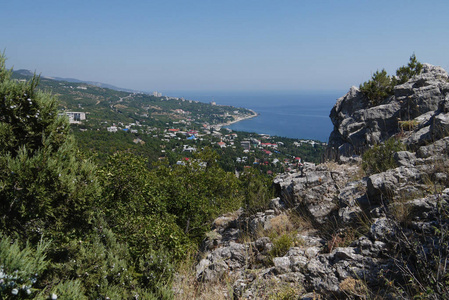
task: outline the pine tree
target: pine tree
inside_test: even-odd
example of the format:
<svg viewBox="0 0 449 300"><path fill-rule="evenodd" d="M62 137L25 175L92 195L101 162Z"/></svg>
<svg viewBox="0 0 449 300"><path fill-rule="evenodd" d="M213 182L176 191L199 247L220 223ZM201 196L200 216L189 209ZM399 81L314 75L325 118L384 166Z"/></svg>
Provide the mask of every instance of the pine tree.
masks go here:
<svg viewBox="0 0 449 300"><path fill-rule="evenodd" d="M360 89L363 94L368 98L372 106L376 106L380 104L384 99L393 94L393 86L392 81L390 76L388 76L386 70L382 68L382 71L377 71L373 74L372 79L360 85Z"/></svg>
<svg viewBox="0 0 449 300"><path fill-rule="evenodd" d="M29 82L18 82L10 78L12 71L6 69L4 55L0 55L0 220L0 231L9 234L17 234L37 242L44 231L67 238L68 234L85 229L95 199L99 192L94 165L80 157L72 137L69 133L68 118L58 115L57 99L50 94L38 90L39 77L35 75Z"/></svg>
<svg viewBox="0 0 449 300"><path fill-rule="evenodd" d="M396 74L396 75L398 79L398 83L396 84L401 84L406 82L411 78L416 75L420 74L423 68L423 64L419 62L416 57L414 53L410 58L407 66L403 66L397 69Z"/></svg>

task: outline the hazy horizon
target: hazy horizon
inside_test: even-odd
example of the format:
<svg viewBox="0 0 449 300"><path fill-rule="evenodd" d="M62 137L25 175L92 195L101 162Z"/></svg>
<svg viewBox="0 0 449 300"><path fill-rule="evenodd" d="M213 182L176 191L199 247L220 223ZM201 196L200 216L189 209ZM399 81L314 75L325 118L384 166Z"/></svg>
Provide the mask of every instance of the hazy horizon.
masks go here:
<svg viewBox="0 0 449 300"><path fill-rule="evenodd" d="M384 68L391 74L399 67L406 64L414 52L420 61L448 68L449 40L444 38L449 24L447 16L449 5L447 1L348 1L277 1L259 0L214 2L202 0L191 2L177 0L155 1L79 1L72 3L61 1L37 1L24 0L4 2L0 14L0 49L6 53L8 67L31 70L49 76L95 81L140 91L213 91L217 90L252 91L256 90L345 91L369 79L376 70Z"/></svg>

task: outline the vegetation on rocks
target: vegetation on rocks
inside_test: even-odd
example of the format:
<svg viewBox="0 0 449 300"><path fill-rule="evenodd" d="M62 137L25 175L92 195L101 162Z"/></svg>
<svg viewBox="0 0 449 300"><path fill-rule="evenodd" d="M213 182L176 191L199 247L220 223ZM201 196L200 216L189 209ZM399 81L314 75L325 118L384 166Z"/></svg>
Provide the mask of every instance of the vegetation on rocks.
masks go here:
<svg viewBox="0 0 449 300"><path fill-rule="evenodd" d="M376 71L372 76L371 80L367 81L360 85L360 89L364 95L368 98L372 106L375 106L380 104L382 100L393 94L393 89L392 80L385 69L380 70L382 71Z"/></svg>
<svg viewBox="0 0 449 300"><path fill-rule="evenodd" d="M369 175L386 171L393 168L397 167L397 164L394 158L394 154L400 151L405 150L405 147L399 139L391 138L385 142L381 144L377 144L363 153L363 160L362 167L367 174Z"/></svg>
<svg viewBox="0 0 449 300"><path fill-rule="evenodd" d="M396 71L396 76L389 76L386 70L376 71L372 76L371 80L367 81L360 85L360 90L370 102L372 106L376 106L380 104L386 98L393 95L394 89L395 86L406 82L415 75L417 75L421 73L423 66L416 58L414 53L410 58L409 63L405 66L400 67Z"/></svg>
<svg viewBox="0 0 449 300"><path fill-rule="evenodd" d="M154 158L130 151L112 151L99 165L78 149L66 118L58 116L56 99L50 94L37 91L38 76L24 83L11 80L11 72L5 69L4 57L0 57L0 244L0 298L5 299L307 299L315 298L332 299L446 299L449 291L448 265L449 183L447 121L447 81L438 79L448 77L440 69L425 66L427 78L422 77L420 65L412 55L409 65L397 72L398 78L393 79L380 72L377 77L404 83L398 97L410 97L407 107L420 100L419 109L413 105L416 116L427 115L411 126L404 125L402 133L397 120L405 106L391 104L385 112L395 122L377 122L381 113L366 117L363 123L347 123L358 131L350 137L363 139L364 156L339 156L339 163L305 163L303 171L292 169L276 176L273 182L254 168L243 168L237 178L232 169L224 169L217 152L206 147L185 157L177 164L167 159L154 163ZM339 129L347 107L366 108L353 103L360 99L360 92L352 90L333 109L335 126ZM429 80L425 88L437 86L431 100L409 96L422 93L421 85L410 84L414 80ZM335 135L332 146L344 149L349 140ZM379 131L391 124L398 126L380 136Z"/></svg>
<svg viewBox="0 0 449 300"><path fill-rule="evenodd" d="M449 172L447 166L449 139L447 135L447 97L449 89L446 72L439 67L424 65L422 74L413 77L396 89L395 94L380 107L372 107L358 89L351 89L349 93L338 100L331 114L335 128L329 144L338 149L337 163L304 166L304 174L296 170L276 176L274 182L277 198L270 200L269 209L250 215L241 213L229 218L217 218L212 234L207 235L201 258L196 265L196 279L203 286L211 286L217 281L229 287L224 291L236 298L251 298L270 299L269 288L274 294L291 299L447 299L447 266L449 255L447 251L447 235L449 192L448 184ZM409 122L398 123L405 115ZM355 146L359 150L360 156L354 155ZM225 275L232 274L236 277L229 278Z"/></svg>

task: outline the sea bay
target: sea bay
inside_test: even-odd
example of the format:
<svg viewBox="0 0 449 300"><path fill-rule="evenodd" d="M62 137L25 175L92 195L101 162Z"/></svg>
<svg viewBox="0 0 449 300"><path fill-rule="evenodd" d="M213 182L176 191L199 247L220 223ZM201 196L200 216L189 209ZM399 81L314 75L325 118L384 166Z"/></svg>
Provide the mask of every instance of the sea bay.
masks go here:
<svg viewBox="0 0 449 300"><path fill-rule="evenodd" d="M320 140L318 141L327 142L333 126L329 117L329 114L337 99L345 93L341 91L329 92L312 92L290 91L283 92L263 91L250 92L246 91L177 91L175 92L165 92L166 96L181 97L190 100L195 100L208 103L213 101L218 105L228 105L252 109L259 114L257 117L241 121L226 127L234 130L281 136L291 138Z"/></svg>

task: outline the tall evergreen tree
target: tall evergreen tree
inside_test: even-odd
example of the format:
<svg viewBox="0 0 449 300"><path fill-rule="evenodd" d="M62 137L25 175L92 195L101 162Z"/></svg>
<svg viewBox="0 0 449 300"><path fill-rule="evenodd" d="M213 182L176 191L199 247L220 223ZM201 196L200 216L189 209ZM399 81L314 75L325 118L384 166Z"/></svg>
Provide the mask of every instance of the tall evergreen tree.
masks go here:
<svg viewBox="0 0 449 300"><path fill-rule="evenodd" d="M56 97L38 90L39 76L34 76L29 82L21 82L11 79L11 70L6 70L4 54L0 56L0 230L8 234L16 234L32 240L38 240L44 231L67 239L69 234L84 229L95 199L99 192L93 164L81 158L75 146L73 137L69 133L68 118L58 115Z"/></svg>
<svg viewBox="0 0 449 300"><path fill-rule="evenodd" d="M391 77L387 73L385 69L380 70L382 71L377 71L373 74L372 79L360 85L360 89L363 94L368 98L372 106L376 106L380 104L384 99L393 94L393 87Z"/></svg>
<svg viewBox="0 0 449 300"><path fill-rule="evenodd" d="M423 68L423 64L419 62L416 57L415 54L412 54L407 65L408 66L403 66L397 69L396 73L397 79L398 80L397 84L401 84L406 82L411 78L416 75L420 74Z"/></svg>

